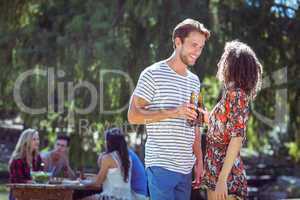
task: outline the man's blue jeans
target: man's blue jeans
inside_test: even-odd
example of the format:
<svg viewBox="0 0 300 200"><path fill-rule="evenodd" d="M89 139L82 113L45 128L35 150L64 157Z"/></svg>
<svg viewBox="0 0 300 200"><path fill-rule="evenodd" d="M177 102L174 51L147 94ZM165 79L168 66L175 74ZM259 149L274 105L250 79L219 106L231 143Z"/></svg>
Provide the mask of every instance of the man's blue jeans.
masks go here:
<svg viewBox="0 0 300 200"><path fill-rule="evenodd" d="M150 193L150 199L153 200L188 200L190 199L191 191L192 177L191 173L187 174L184 174L175 172L165 169L161 167L148 167L146 170L148 182L148 185Z"/></svg>

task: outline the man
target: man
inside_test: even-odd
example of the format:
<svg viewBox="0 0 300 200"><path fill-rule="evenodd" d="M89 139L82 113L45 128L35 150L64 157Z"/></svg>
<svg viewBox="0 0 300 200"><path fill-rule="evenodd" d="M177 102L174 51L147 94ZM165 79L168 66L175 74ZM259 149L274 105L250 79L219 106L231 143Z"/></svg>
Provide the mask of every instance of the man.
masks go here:
<svg viewBox="0 0 300 200"><path fill-rule="evenodd" d="M65 135L58 135L56 141L54 148L52 151L44 153L41 155L44 165L44 170L53 174L51 175L55 177L59 176L71 178L76 178L75 174L71 168L69 162L68 150L70 141L69 137Z"/></svg>
<svg viewBox="0 0 300 200"><path fill-rule="evenodd" d="M190 198L192 178L191 172L194 165L195 175L194 187L198 188L200 184L200 180L203 173L203 168L200 133L199 128L191 127L186 120L194 120L198 117L194 109L194 105L189 103L189 99L192 92L199 93L200 87L199 78L194 74L188 70L188 66L194 65L201 53L206 41L210 37L210 32L198 21L191 19L186 19L177 25L174 30L172 36L174 51L170 58L156 63L145 69L141 74L135 90L131 98L128 114L128 119L131 124L146 124L147 136L145 158L146 170L151 200L179 199L185 200Z"/></svg>

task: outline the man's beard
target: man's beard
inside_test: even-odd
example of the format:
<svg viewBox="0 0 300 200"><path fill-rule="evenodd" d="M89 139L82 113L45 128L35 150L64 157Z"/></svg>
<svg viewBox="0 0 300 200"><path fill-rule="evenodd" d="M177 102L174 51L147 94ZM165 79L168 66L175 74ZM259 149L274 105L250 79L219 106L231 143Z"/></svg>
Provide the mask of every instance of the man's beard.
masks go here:
<svg viewBox="0 0 300 200"><path fill-rule="evenodd" d="M182 62L183 63L188 66L192 66L196 63L190 64L188 60L188 56L183 54L181 51L179 55Z"/></svg>

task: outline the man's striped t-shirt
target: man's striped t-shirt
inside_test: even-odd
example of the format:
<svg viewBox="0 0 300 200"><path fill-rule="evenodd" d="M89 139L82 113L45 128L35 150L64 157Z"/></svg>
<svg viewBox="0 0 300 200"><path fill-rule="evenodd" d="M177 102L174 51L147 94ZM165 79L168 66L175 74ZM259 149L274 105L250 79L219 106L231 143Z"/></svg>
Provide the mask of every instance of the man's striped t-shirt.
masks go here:
<svg viewBox="0 0 300 200"><path fill-rule="evenodd" d="M192 148L195 135L194 128L189 126L185 118L172 118L153 123L146 123L147 139L146 143L145 162L146 167L157 166L173 171L185 174L190 173L195 161ZM187 69L187 76L182 76L176 73L164 60L148 67L141 73L135 90L134 95L144 99L149 103L146 109L153 110L161 110L175 108L185 103L189 102L190 96L193 91L198 95L200 88L199 78Z"/></svg>

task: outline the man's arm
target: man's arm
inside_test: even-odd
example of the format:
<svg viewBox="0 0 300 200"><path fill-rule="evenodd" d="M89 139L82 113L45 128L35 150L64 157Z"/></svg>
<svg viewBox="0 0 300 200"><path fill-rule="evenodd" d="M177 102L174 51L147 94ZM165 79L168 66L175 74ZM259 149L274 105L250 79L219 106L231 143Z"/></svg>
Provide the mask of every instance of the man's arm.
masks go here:
<svg viewBox="0 0 300 200"><path fill-rule="evenodd" d="M69 178L74 179L76 178L76 176L74 172L69 165L65 166L67 167L67 173Z"/></svg>
<svg viewBox="0 0 300 200"><path fill-rule="evenodd" d="M194 110L194 105L187 103L184 104L176 108L160 110L151 111L146 108L148 104L150 103L145 100L144 99L134 95L132 97L128 112L128 119L129 123L134 124L144 124L156 122L169 118L183 117L184 118L192 120L197 118L197 114Z"/></svg>
<svg viewBox="0 0 300 200"><path fill-rule="evenodd" d="M193 145L193 151L195 156L197 160L198 161L202 161L202 156L201 141L201 136L200 129L199 127L195 127L195 139Z"/></svg>
<svg viewBox="0 0 300 200"><path fill-rule="evenodd" d="M76 175L70 166L69 158L68 153L67 151L64 156L63 154L63 158L65 165L64 167L66 171L65 171L67 174L68 178L75 179L76 177Z"/></svg>
<svg viewBox="0 0 300 200"><path fill-rule="evenodd" d="M201 135L199 127L195 127L195 139L193 145L193 151L196 158L196 162L194 167L195 179L193 182L193 188L195 188L195 189L200 187L201 179L203 175L203 160L202 156L201 139Z"/></svg>

